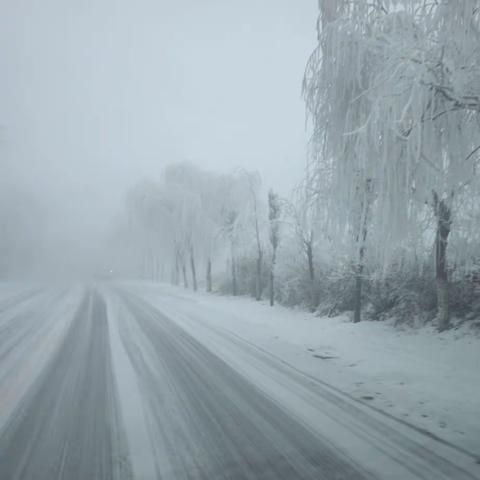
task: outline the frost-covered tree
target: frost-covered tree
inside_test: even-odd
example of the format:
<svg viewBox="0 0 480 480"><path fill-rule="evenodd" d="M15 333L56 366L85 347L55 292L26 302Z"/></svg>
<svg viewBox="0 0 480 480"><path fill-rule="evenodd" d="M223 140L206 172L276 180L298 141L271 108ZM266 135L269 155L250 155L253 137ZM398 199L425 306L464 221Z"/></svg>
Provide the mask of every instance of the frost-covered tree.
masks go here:
<svg viewBox="0 0 480 480"><path fill-rule="evenodd" d="M254 229L255 241L257 257L256 259L255 282L255 297L257 301L261 300L263 287L262 282L263 248L261 229L260 213L259 194L261 184L261 180L258 173L244 172L244 174L248 183L248 187L250 195L251 217Z"/></svg>
<svg viewBox="0 0 480 480"><path fill-rule="evenodd" d="M268 194L268 209L269 231L269 236L271 247L271 259L269 277L269 289L270 305L274 306L275 288L275 277L274 279L277 251L280 239L281 202L279 196L271 189Z"/></svg>
<svg viewBox="0 0 480 480"><path fill-rule="evenodd" d="M310 307L313 311L318 305L318 292L316 286L315 255L316 230L318 226L319 222L318 208L321 201L318 196L318 185L314 178L307 176L306 181L294 190L294 196L293 200L287 204L288 216L291 221L291 225L296 239L298 243L301 255L306 263L308 274L309 293L310 301Z"/></svg>
<svg viewBox="0 0 480 480"><path fill-rule="evenodd" d="M230 262L231 284L231 294L236 297L237 293L237 249L239 225L238 222L239 213L234 207L226 207L223 213L223 220L221 232L228 241L230 249Z"/></svg>
<svg viewBox="0 0 480 480"><path fill-rule="evenodd" d="M365 248L367 241L383 261L389 261L399 245L416 235L421 236L420 226L432 211L430 228L435 234L435 261L438 308L437 320L441 330L449 325L447 244L452 229L457 228L456 215L467 185L478 194L477 176L480 98L479 10L477 1L422 0L344 1L322 0L320 4L321 17L318 23L319 45L308 62L304 85L307 107L313 121L318 168L331 171L328 183L331 215L336 217L337 233L351 231L356 253L356 277L361 280L364 269Z"/></svg>
<svg viewBox="0 0 480 480"><path fill-rule="evenodd" d="M141 273L143 277L156 280L156 266L165 251L170 251L170 246L175 242L176 226L173 220L173 213L167 197L161 192L156 184L152 182L138 184L129 193L127 199L127 208L131 233L136 239L136 243L139 248L139 260ZM168 224L171 228L164 228Z"/></svg>
<svg viewBox="0 0 480 480"><path fill-rule="evenodd" d="M207 291L212 291L213 275L213 256L225 257L227 250L230 257L233 289L235 295L237 288L237 263L239 254L248 258L254 245L257 250L261 237L262 220L259 215L262 210L259 201L259 178L254 174L239 172L229 175L218 175L202 170L186 162L168 165L158 182L150 182L137 185L129 194L127 205L131 224L138 238L137 244L141 247L141 258L143 277L156 278L155 270L164 271L165 265L170 266L172 282L177 285L182 278L185 287L198 288L198 271L201 264L205 264L205 283Z"/></svg>
<svg viewBox="0 0 480 480"><path fill-rule="evenodd" d="M255 298L260 299L262 285L261 280L263 256L263 225L261 217L262 206L260 202L260 188L261 182L258 174L241 170L225 178L225 188L217 200L221 207L221 233L223 238L228 241L230 253L229 267L231 274L231 291L234 296L238 293L239 283L239 270L241 257L248 258L252 255L252 251L255 251L255 269L253 273Z"/></svg>

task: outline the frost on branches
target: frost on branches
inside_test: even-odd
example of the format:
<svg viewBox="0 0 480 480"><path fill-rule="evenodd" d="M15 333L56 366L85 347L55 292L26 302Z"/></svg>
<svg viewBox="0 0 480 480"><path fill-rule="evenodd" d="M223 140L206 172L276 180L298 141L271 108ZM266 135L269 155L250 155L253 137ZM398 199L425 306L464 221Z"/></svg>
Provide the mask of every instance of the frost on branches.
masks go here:
<svg viewBox="0 0 480 480"><path fill-rule="evenodd" d="M308 112L314 127L312 143L315 147L315 168L328 174L322 185L325 208L331 218L325 225L350 249L360 299L366 261L385 270L418 261L430 255L435 266L437 288L437 319L440 330L447 328L449 321L448 279L449 267L455 265L456 275L467 271L479 257L471 248L478 237L478 220L479 190L477 168L480 152L479 118L480 106L480 9L477 1L423 0L321 0L318 27L318 46L308 61L304 82L304 94Z"/></svg>

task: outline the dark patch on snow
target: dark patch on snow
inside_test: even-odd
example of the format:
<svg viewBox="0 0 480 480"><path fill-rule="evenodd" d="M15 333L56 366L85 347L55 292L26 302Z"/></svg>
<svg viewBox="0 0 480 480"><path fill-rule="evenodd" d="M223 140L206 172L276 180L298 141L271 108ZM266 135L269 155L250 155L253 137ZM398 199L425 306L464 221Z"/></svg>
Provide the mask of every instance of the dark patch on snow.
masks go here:
<svg viewBox="0 0 480 480"><path fill-rule="evenodd" d="M314 355L313 356L313 357L318 358L324 360L332 359L336 358L338 358L333 356L327 355L320 355L316 354Z"/></svg>

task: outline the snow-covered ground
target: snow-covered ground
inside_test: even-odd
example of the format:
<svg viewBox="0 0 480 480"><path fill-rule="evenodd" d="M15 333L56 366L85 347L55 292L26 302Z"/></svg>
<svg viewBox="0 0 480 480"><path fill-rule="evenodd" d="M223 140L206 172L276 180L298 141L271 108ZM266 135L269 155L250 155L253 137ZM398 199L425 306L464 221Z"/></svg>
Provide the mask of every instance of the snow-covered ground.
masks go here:
<svg viewBox="0 0 480 480"><path fill-rule="evenodd" d="M298 369L341 390L357 400L435 435L480 456L480 338L467 329L453 330L439 334L429 327L401 330L385 323L367 321L353 325L345 315L335 318L319 318L307 312L288 309L281 306L271 307L264 302L258 303L248 298L226 297L191 292L167 285L136 286L136 291L164 311L168 308L181 311L195 319L201 318L205 325L226 330L272 354Z"/></svg>
<svg viewBox="0 0 480 480"><path fill-rule="evenodd" d="M79 304L83 288L39 289L38 285L0 284L0 357L1 361L0 376L0 430L41 373L65 336L74 314Z"/></svg>
<svg viewBox="0 0 480 480"><path fill-rule="evenodd" d="M0 478L71 479L97 478L138 479L222 478L309 479L470 480L480 478L478 459L479 416L478 395L479 339L460 331L440 335L427 330L401 332L388 325L376 323L351 324L345 318L327 319L242 298L231 298L186 291L166 285L109 283L87 286L5 286L0 288Z"/></svg>

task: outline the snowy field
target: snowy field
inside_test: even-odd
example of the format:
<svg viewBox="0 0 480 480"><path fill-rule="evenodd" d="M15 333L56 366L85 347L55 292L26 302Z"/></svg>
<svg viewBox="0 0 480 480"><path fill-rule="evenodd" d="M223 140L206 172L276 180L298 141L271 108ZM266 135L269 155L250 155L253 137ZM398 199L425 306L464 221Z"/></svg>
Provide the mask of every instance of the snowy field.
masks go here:
<svg viewBox="0 0 480 480"><path fill-rule="evenodd" d="M478 393L479 340L459 331L436 336L428 331L398 331L385 324L367 323L353 325L344 318L328 319L244 299L187 292L164 284L104 284L70 287L4 286L0 287L0 459L0 479L164 479L231 478L355 480L366 479L480 479L478 459L479 418Z"/></svg>

